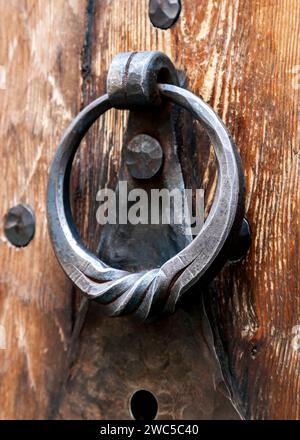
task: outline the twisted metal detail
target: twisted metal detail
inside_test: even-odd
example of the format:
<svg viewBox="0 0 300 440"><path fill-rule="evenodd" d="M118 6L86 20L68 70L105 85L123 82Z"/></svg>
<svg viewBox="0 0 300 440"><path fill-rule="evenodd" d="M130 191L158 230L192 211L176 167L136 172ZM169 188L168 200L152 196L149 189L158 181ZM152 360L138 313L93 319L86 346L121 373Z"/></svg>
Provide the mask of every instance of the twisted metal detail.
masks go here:
<svg viewBox="0 0 300 440"><path fill-rule="evenodd" d="M84 246L75 227L70 208L69 191L70 176L73 158L84 136L95 120L112 107L109 96L105 95L97 99L80 112L67 129L57 151L51 168L48 187L47 206L49 230L56 255L64 271L77 287L90 298L102 304L104 312L111 316L133 315L140 320L150 319L158 315L173 312L181 296L212 267L224 246L228 241L237 221L242 218L243 202L243 176L240 169L238 153L223 123L211 108L194 94L177 86L168 84L158 84L158 90L160 95L183 107L194 115L206 128L214 147L219 171L217 188L212 207L201 231L189 245L157 269L134 273L112 268L106 264Z"/></svg>

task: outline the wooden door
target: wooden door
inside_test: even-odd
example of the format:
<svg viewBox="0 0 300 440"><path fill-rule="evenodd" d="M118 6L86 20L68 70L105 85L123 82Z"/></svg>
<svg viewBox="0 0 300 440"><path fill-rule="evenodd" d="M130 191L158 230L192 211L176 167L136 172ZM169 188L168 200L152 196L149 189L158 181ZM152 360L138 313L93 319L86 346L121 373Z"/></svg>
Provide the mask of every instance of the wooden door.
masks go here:
<svg viewBox="0 0 300 440"><path fill-rule="evenodd" d="M1 227L0 323L1 335L0 358L0 415L1 419L96 418L130 418L130 396L140 388L150 390L158 402L158 418L300 419L300 356L298 338L300 332L299 235L300 156L299 149L300 2L296 0L216 0L182 1L182 12L175 26L167 30L156 29L148 18L148 0L0 0L0 160L2 173L0 213L2 220L10 207L23 203L31 205L36 217L36 234L28 246L20 249L10 244ZM115 319L100 317L96 305L86 302L67 279L55 259L47 231L46 212L46 190L49 168L62 133L81 108L105 92L107 70L113 56L122 51L162 50L187 77L187 87L211 105L229 128L239 149L246 177L246 214L252 228L253 239L250 252L242 263L227 266L205 292L199 292L199 301L180 309L175 315L154 325L139 326L126 318ZM126 119L122 112L111 111L90 131L74 164L73 188L75 217L82 234L91 248L97 248L97 228L91 203L99 187L116 180ZM208 196L214 185L214 171L204 144L198 146L205 171L203 180Z"/></svg>

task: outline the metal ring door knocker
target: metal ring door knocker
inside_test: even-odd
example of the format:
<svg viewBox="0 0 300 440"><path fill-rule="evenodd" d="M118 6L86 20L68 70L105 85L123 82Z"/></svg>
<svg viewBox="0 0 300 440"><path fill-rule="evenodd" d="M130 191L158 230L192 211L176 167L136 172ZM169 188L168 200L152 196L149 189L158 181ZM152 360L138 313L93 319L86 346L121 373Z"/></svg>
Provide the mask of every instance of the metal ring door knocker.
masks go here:
<svg viewBox="0 0 300 440"><path fill-rule="evenodd" d="M225 126L212 108L191 92L178 86L177 72L167 56L159 52L133 52L120 54L113 59L108 73L107 86L107 93L94 101L81 111L68 127L58 148L51 168L48 187L47 206L49 228L52 242L56 255L64 271L77 287L89 297L101 304L108 315L115 316L131 314L141 320L151 319L155 316L173 312L180 298L193 284L200 280L214 267L220 268L228 256L228 249L236 238L241 228L244 214L244 177L238 152ZM78 234L72 218L69 196L70 176L73 158L84 136L92 124L105 112L113 107L120 109L137 109L142 113L144 108L159 106L163 100L168 100L190 112L205 128L213 145L218 166L218 183L211 209L200 232L188 245L158 268L136 272L132 272L110 267L85 247Z"/></svg>

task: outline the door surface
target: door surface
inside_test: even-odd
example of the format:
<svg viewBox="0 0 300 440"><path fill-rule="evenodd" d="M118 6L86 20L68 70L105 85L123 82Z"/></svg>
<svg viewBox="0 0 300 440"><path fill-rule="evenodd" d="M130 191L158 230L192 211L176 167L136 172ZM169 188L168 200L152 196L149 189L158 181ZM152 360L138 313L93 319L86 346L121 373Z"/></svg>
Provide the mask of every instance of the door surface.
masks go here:
<svg viewBox="0 0 300 440"><path fill-rule="evenodd" d="M16 248L6 239L3 222L0 234L0 336L0 419L97 418L114 419L131 417L130 398L137 390L148 389L159 404L157 418L200 419L300 419L300 341L299 231L300 181L299 127L300 49L300 2L296 0L183 0L180 18L170 30L159 30L149 21L147 0L0 0L0 163L2 172L0 214L2 220L10 208L21 203L31 205L36 217L36 231L33 240L24 248ZM107 70L113 56L121 51L160 50L168 55L185 79L186 87L211 105L228 127L239 149L246 177L246 215L252 227L252 246L244 262L227 265L207 289L197 292L193 301L184 305L172 316L154 324L142 325L125 318L116 319L100 316L96 304L90 304L73 288L56 261L48 235L46 217L46 192L49 167L64 129L84 106L105 92ZM77 225L90 248L97 250L100 231L94 214L97 188L116 184L121 148L128 117L125 112L109 111L89 132L75 161L72 178L73 210ZM188 120L182 147L182 161L190 162L193 144L197 146L196 159L203 168L201 176L208 207L215 188L216 174L209 143L194 124Z"/></svg>

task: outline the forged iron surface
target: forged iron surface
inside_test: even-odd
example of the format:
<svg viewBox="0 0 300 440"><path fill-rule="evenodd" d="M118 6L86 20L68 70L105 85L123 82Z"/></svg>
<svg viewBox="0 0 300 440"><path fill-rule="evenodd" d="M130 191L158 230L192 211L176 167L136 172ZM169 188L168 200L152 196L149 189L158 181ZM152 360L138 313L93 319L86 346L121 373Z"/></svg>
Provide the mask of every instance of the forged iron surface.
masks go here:
<svg viewBox="0 0 300 440"><path fill-rule="evenodd" d="M139 179L149 179L157 174L161 167L163 162L163 151L158 141L152 137L145 134L141 134L134 137L128 144L126 148L126 162L127 166L131 173L132 177Z"/></svg>
<svg viewBox="0 0 300 440"><path fill-rule="evenodd" d="M168 57L160 51L144 51L142 52L126 52L116 55L113 59L109 68L107 79L107 92L112 106L126 109L146 107L161 104L161 95L157 86L158 81L178 85L178 79L176 69Z"/></svg>
<svg viewBox="0 0 300 440"><path fill-rule="evenodd" d="M181 0L149 0L149 16L152 24L156 27L163 29L167 29L176 23L181 11Z"/></svg>
<svg viewBox="0 0 300 440"><path fill-rule="evenodd" d="M6 238L8 239L10 243L17 247L23 247L28 245L33 238L35 233L35 216L32 210L29 205L20 204L9 209L5 217L4 222L4 230Z"/></svg>
<svg viewBox="0 0 300 440"><path fill-rule="evenodd" d="M89 298L97 300L108 315L115 316L131 314L141 320L151 319L159 314L172 313L183 294L213 266L236 225L241 219L243 208L243 178L241 173L237 151L223 123L211 108L194 94L177 86L166 84L158 84L157 89L161 95L191 112L206 128L213 144L218 164L219 175L217 188L212 207L201 231L187 247L163 264L160 268L134 273L112 268L99 259L84 246L78 234L72 218L69 196L70 173L73 159L82 139L89 128L102 114L113 106L107 94L97 99L80 112L67 129L57 151L50 172L47 203L49 230L56 255L64 270L76 286L80 288ZM126 105L121 97L120 101L114 101L114 105L119 106Z"/></svg>

